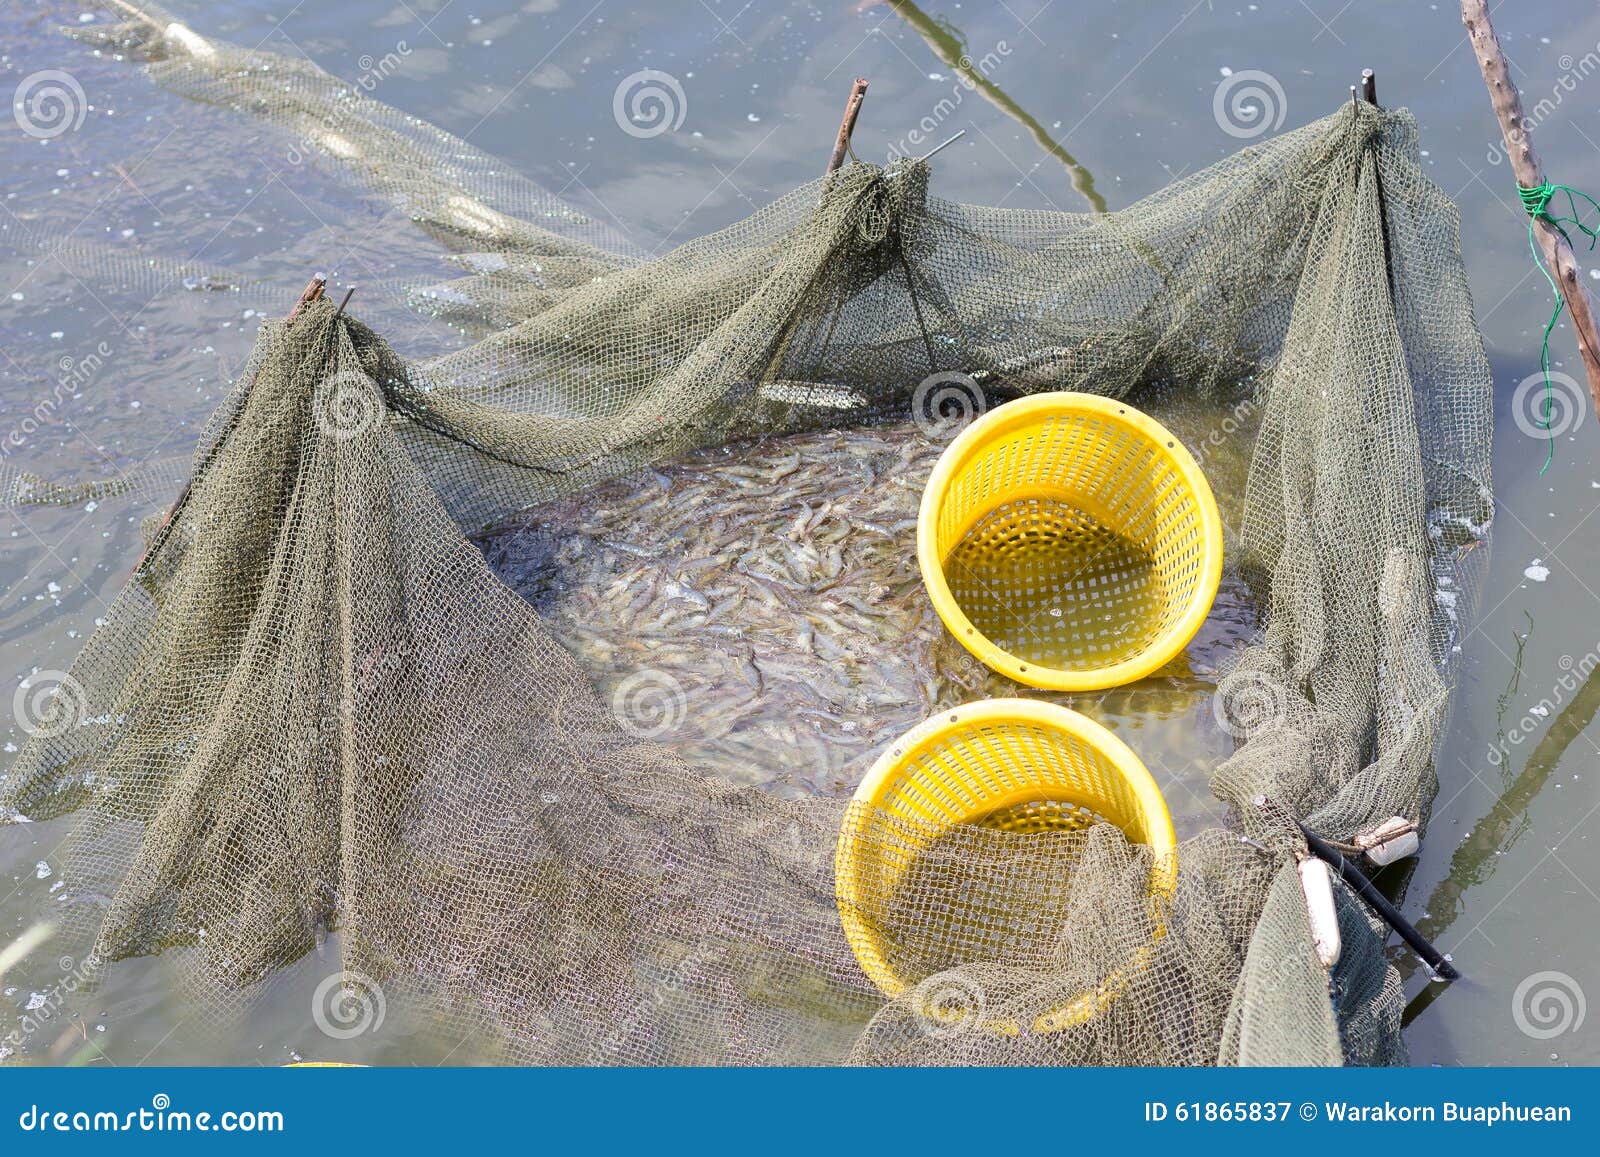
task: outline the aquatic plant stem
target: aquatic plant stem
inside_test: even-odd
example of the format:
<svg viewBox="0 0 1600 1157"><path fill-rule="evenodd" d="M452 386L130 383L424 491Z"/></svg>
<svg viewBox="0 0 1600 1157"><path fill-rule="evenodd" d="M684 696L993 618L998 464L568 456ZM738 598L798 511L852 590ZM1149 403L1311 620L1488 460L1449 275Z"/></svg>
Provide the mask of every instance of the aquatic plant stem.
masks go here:
<svg viewBox="0 0 1600 1157"><path fill-rule="evenodd" d="M1542 167L1531 141L1531 128L1523 113L1520 97L1491 21L1485 0L1461 0L1462 19L1481 68L1518 186L1532 190L1546 185ZM1579 276L1576 258L1566 236L1557 223L1542 215L1532 217L1532 233L1562 302L1570 314L1593 402L1600 413L1600 333L1592 301Z"/></svg>

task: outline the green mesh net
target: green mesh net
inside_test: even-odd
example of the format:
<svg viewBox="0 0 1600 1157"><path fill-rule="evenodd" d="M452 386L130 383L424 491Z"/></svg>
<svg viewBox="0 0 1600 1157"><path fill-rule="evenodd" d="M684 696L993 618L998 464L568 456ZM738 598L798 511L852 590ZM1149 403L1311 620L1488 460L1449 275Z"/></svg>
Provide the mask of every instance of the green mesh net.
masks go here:
<svg viewBox="0 0 1600 1157"><path fill-rule="evenodd" d="M472 345L422 364L322 298L263 328L253 358L201 441L188 492L71 670L73 692L0 780L5 809L28 818L80 813L55 916L92 934L100 960L161 952L180 964L197 1007L227 1024L332 935L343 967L371 979L451 1042L473 1033L504 1060L545 1063L1315 1064L1401 1060L1399 980L1366 909L1340 889L1344 955L1330 973L1317 959L1296 871L1300 821L1338 842L1391 815L1424 821L1437 788L1431 758L1449 707L1449 662L1490 514L1490 381L1461 264L1455 206L1421 174L1412 117L1361 103L1230 157L1123 210L1098 216L992 209L940 201L927 163L851 164L732 226L651 261L461 142L384 107L302 62L204 39L147 10L111 37L143 52L161 85L282 124L458 250L464 276L413 294L418 306L481 329ZM1240 744L1209 777L1228 824L1188 823L1171 898L1152 907L1150 854L1105 824L1074 832L963 828L936 840L878 932L917 973L915 989L890 1000L864 974L842 932L832 871L839 831L889 823L846 797L891 735L942 706L1020 689L965 659L921 605L914 561L916 496L943 442L953 380L968 411L1047 389L1123 396L1161 418L1204 458L1211 414L1232 413L1255 444L1247 462L1206 461L1229 528L1224 598L1198 643L1230 656L1217 700ZM9 474L7 501L72 501L102 493ZM1090 1016L1046 1032L1039 1018L1109 984L1118 990ZM1176 673L1155 685L1211 703L1211 684ZM859 675L862 656L904 646L904 662Z"/></svg>

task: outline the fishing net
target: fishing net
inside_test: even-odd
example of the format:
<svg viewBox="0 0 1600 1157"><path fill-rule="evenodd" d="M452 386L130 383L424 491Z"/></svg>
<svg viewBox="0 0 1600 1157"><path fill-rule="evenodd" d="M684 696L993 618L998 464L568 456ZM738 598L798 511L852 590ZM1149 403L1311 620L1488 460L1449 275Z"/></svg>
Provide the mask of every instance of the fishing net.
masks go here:
<svg viewBox="0 0 1600 1157"><path fill-rule="evenodd" d="M725 229L650 261L452 140L297 62L200 38L157 17L116 30L167 87L283 123L463 251L464 276L417 294L417 305L484 327L480 340L430 363L411 362L325 297L263 327L252 359L201 440L189 488L72 669L70 682L3 782L5 807L32 819L80 811L57 915L93 928L100 960L160 952L182 962L196 1002L225 1019L335 934L342 968L510 1061L548 1063L1310 1064L1401 1061L1399 980L1370 915L1339 887L1344 954L1331 972L1317 960L1296 868L1301 821L1336 842L1395 814L1424 822L1437 787L1431 760L1449 706L1449 663L1490 513L1490 387L1448 198L1422 175L1411 116L1361 103L1232 156L1123 210L1098 216L982 208L938 199L927 163L851 164ZM878 599L915 599L913 504L950 417L952 383L969 411L1046 389L1126 396L1201 444L1207 428L1183 416L1198 398L1255 430L1247 481L1213 477L1229 531L1230 569L1260 613L1216 694L1241 743L1210 777L1229 819L1180 843L1174 885L1152 903L1150 854L1104 823L1077 832L976 825L936 834L845 800L862 763L831 756L828 735L786 723L795 742L729 744L639 722L639 694L697 722L688 666L661 682L675 636L724 637L709 682L750 678L749 703L777 696L771 638L786 633L806 671L846 669L893 640L850 637L829 586L872 564L887 568ZM741 600L698 597L694 551L644 571L723 510L597 514L671 489L683 472L721 470L719 486L786 478L820 439L857 448L844 493L887 496L872 560L825 537L853 508L742 506L750 548L776 541L811 594L794 606L746 565ZM875 930L913 985L891 999L864 975L841 928L832 866L842 828L923 849ZM862 723L861 760L882 749L872 718L944 700L860 682L837 709ZM535 578L513 591L467 535L511 518L519 529L494 550L536 555ZM629 559L585 570L585 519L636 519ZM674 614L630 619L640 582L677 584ZM830 784L775 783L762 764L823 764ZM960 685L972 697L1020 690L985 672ZM585 633L609 639L603 671L578 659ZM13 501L79 497L10 479Z"/></svg>

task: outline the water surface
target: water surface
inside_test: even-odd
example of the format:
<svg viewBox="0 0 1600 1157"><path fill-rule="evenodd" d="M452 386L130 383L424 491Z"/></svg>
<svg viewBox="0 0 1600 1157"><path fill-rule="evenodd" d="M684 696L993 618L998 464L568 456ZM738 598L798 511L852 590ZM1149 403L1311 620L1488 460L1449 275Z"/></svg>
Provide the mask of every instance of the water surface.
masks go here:
<svg viewBox="0 0 1600 1157"><path fill-rule="evenodd" d="M1430 833L1405 889L1405 905L1468 976L1446 990L1413 973L1408 1041L1416 1063L1597 1063L1600 1031L1535 999L1550 987L1599 995L1600 845L1596 840L1600 619L1594 414L1571 388L1552 465L1528 415L1549 290L1528 259L1525 225L1477 71L1453 6L1323 2L945 5L668 0L648 5L562 0L362 0L316 5L240 0L225 7L175 0L172 6L201 32L311 58L389 103L458 134L608 223L647 254L734 221L822 170L851 77L872 80L854 145L865 160L927 150L962 128L967 135L939 154L933 190L950 200L1070 210L1122 206L1239 148L1260 121L1217 114L1219 88L1256 69L1271 75L1256 117L1292 128L1334 108L1365 65L1377 69L1380 99L1416 112L1430 175L1461 204L1466 258L1497 385L1497 528L1478 615L1462 642L1460 694L1438 768L1442 787ZM159 91L134 66L63 37L57 29L107 19L86 6L12 3L0 9L0 85L9 93L40 70L68 71L85 93L82 125L45 140L0 121L0 433L6 461L61 478L183 458L248 351L261 315L285 310L312 270L361 285L362 315L413 357L450 349L461 336L408 310L399 288L448 277L436 244L267 125ZM6 511L0 545L0 665L11 680L68 666L138 556L138 520L165 504L171 492L65 510ZM192 1017L163 960L115 968L99 1008L29 1057L136 1064L252 1055L268 1065L330 1049L302 1011L335 955L304 961L242 1035L222 1044ZM1538 111L1538 144L1552 179L1600 190L1599 91L1600 11L1568 1L1498 13L1517 79ZM59 880L60 823L0 829L0 943L24 931ZM627 132L613 110L619 83L645 68L671 74L683 92L679 126L655 135ZM75 965L44 946L0 986L0 1028ZM1216 758L1211 734L1151 761L1186 779ZM398 1031L359 1055L403 1061L412 1051ZM153 259L137 277L99 256L109 250ZM1578 371L1569 332L1553 342L1557 367Z"/></svg>

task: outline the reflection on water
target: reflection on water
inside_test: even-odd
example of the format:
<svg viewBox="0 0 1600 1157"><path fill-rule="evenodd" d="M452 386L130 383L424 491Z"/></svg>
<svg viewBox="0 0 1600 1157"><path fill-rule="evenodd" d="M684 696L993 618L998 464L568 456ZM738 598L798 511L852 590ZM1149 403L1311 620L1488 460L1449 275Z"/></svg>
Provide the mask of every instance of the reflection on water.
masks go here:
<svg viewBox="0 0 1600 1157"><path fill-rule="evenodd" d="M932 18L909 0L885 0L888 4L925 42L942 61L953 69L965 84L982 95L1007 116L1026 129L1038 146L1067 169L1074 188L1098 214L1107 212L1107 205L1102 195L1096 190L1093 175L1040 122L1017 103L990 77L987 56L975 61L969 52L967 39L950 21Z"/></svg>
<svg viewBox="0 0 1600 1157"><path fill-rule="evenodd" d="M1532 808L1556 771L1571 765L1564 758L1582 738L1600 710L1600 666L1589 669L1575 693L1529 751L1521 770L1507 780L1505 789L1451 855L1448 874L1432 889L1423 906L1424 914L1415 924L1423 936L1437 943L1445 943L1445 933L1471 909L1467 901L1472 890L1488 882L1513 845L1532 828ZM1448 990L1436 984L1423 990L1406 1010L1407 1021L1413 1020Z"/></svg>
<svg viewBox="0 0 1600 1157"><path fill-rule="evenodd" d="M957 200L1044 208L1027 175L1060 164L1090 208L1131 201L1240 147L1213 119L1212 99L1222 71L1269 70L1286 92L1286 128L1328 111L1362 64L1384 74L1385 100L1417 111L1429 172L1460 202L1470 272L1503 393L1538 367L1529 326L1549 315L1543 282L1532 277L1514 189L1484 158L1498 134L1454 12L1360 0L1338 15L1175 4L922 9L906 2L724 12L731 34L696 0L600 10L508 0L418 6L416 20L386 0L297 8L240 0L226 8L168 0L197 30L311 56L345 78L404 38L413 49L376 95L423 120L440 122L589 209L632 230L659 218L675 241L718 228L814 174L838 118L839 76L862 73L875 82L858 138L921 122L951 91L950 71L985 100L963 102L940 127L973 131L937 158L934 191ZM90 104L81 127L41 141L3 121L4 211L0 216L0 436L5 462L59 478L108 473L150 458L184 457L247 355L262 314L286 311L313 270L363 284L362 315L418 358L451 347L457 336L410 313L401 289L451 276L436 244L247 115L185 102L153 87L133 65L62 38L55 29L95 14L88 5L0 7L5 92L39 70L69 70ZM1587 421L1541 479L1544 448L1503 420L1495 475L1501 508L1481 627L1464 635L1454 728L1437 760L1442 791L1404 909L1464 966L1468 983L1435 988L1412 1008L1408 1038L1416 1061L1600 1060L1592 1036L1532 1042L1513 1021L1509 1000L1525 975L1594 958L1600 842L1584 838L1600 780L1594 774L1595 678L1548 718L1530 710L1600 632L1600 605L1587 593L1600 566ZM399 1061L417 1054L394 1013L381 1034L334 1043L310 1019L311 997L339 961L336 938L294 966L225 1039L194 1018L169 956L118 962L93 998L37 1036L31 1062L174 1063L226 1059L274 1064L300 1056ZM69 665L140 553L139 519L165 508L171 494L0 515L0 636L11 679ZM1222 595L1181 669L1071 704L1114 728L1147 762L1179 817L1216 823L1204 773L1230 745L1211 717L1210 688L1219 665L1258 630L1243 584L1225 574ZM848 791L851 760L871 754L845 723L890 727L922 711L921 666L879 667L778 651L776 628L745 640L776 663L754 672L734 639L707 660L700 677L759 693L826 669L849 692L885 698L849 715L824 707L825 745L811 720L783 721L783 744L850 753L801 790ZM50 907L66 823L0 828L0 946L24 935ZM1530 92L1554 88L1563 52L1587 53L1600 33L1593 7L1566 1L1506 18ZM612 121L617 79L648 65L678 75L690 100L682 130L640 141ZM62 978L58 937L0 976L0 1042ZM1574 131L1581 102L1567 102L1540 124L1540 145L1565 181L1600 187L1600 159ZM1529 711L1527 757L1506 784L1486 756L1500 697L1510 718ZM1229 433L1243 449L1204 461L1228 520L1248 456L1248 432ZM774 740L740 722L697 743L749 743L746 768L763 765ZM595 666L608 693L647 656L621 654ZM1015 686L970 668L961 695L1002 694ZM1195 449L1226 426L1202 412L1180 435ZM661 609L688 616L695 599L669 589ZM1540 635L1513 645L1529 607L1539 612ZM981 58L1003 38L1013 50L988 71ZM1522 571L1536 557L1552 574L1531 587ZM884 600L917 597L910 570ZM87 379L62 367L100 358ZM744 597L764 608L758 574ZM790 648L804 631L788 611ZM891 523L881 546L903 549ZM959 647L930 661L961 662Z"/></svg>

